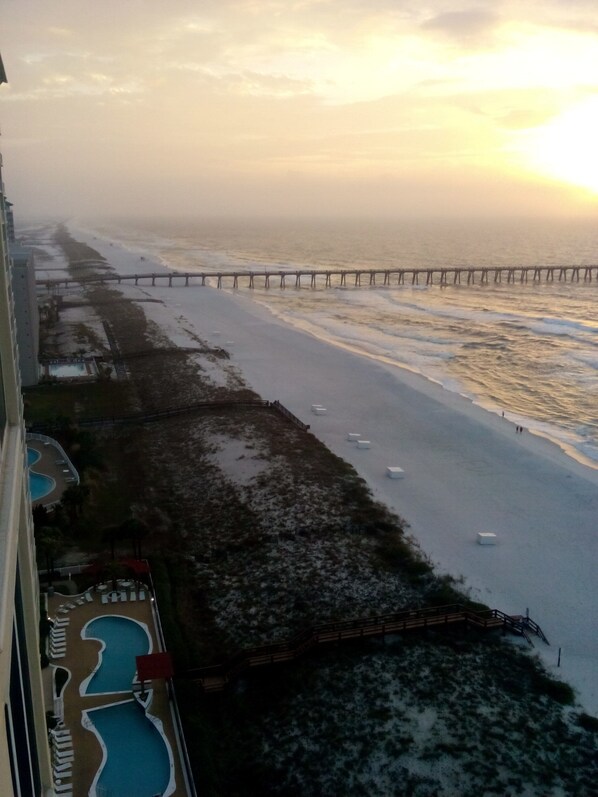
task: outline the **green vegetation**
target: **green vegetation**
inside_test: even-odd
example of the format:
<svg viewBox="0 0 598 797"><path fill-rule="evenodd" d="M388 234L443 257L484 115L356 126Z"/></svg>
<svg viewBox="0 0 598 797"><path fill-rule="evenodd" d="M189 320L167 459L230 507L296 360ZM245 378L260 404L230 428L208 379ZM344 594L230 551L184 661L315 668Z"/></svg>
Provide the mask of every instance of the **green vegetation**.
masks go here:
<svg viewBox="0 0 598 797"><path fill-rule="evenodd" d="M63 689L68 680L69 676L69 671L62 667L56 667L54 675L54 688L56 696L60 697Z"/></svg>
<svg viewBox="0 0 598 797"><path fill-rule="evenodd" d="M38 424L60 431L66 424L73 425L81 418L106 417L124 415L131 411L131 386L126 382L111 380L109 381L60 383L60 382L45 383L24 389L25 419L27 427Z"/></svg>

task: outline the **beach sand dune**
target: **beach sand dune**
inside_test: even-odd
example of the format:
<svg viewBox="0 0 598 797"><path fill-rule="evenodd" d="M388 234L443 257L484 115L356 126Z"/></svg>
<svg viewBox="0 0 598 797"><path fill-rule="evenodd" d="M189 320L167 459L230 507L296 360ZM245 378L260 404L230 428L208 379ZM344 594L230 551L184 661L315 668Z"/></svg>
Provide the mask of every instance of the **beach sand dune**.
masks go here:
<svg viewBox="0 0 598 797"><path fill-rule="evenodd" d="M547 440L526 432L518 435L505 406L505 418L494 415L418 375L332 345L278 319L244 293L234 295L210 288L124 287L118 288L130 297L151 295L163 304L143 304L148 317L160 325L175 344L190 345L190 333L227 350L249 386L266 399L279 400L306 423L331 450L352 464L379 499L410 522L411 532L440 571L463 577L474 598L513 614L529 614L541 625L551 644L535 643L548 669L574 686L585 710L598 715L598 590L595 582L598 562L598 472L576 461ZM140 271L138 256L79 229L71 232L107 257L120 273ZM349 432L358 432L371 443L370 449L360 449L346 438ZM495 532L498 544L484 547L476 543L478 532ZM387 479L387 466L399 466L406 472L403 479ZM313 403L328 408L324 416L310 412ZM164 269L146 260L143 270ZM556 668L560 647L562 667Z"/></svg>

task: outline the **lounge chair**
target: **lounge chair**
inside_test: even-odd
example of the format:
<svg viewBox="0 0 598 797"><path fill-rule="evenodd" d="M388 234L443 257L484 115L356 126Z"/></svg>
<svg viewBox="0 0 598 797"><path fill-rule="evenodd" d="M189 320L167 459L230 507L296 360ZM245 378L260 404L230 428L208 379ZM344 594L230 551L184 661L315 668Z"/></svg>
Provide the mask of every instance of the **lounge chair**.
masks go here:
<svg viewBox="0 0 598 797"><path fill-rule="evenodd" d="M112 603L114 603L118 601L118 593L116 592L112 592L110 596L110 599Z"/></svg>
<svg viewBox="0 0 598 797"><path fill-rule="evenodd" d="M56 753L60 752L74 754L73 749L72 742L68 742L67 744L63 745L53 745L53 749Z"/></svg>
<svg viewBox="0 0 598 797"><path fill-rule="evenodd" d="M62 614L68 614L69 610L68 608L64 607L59 607L57 611Z"/></svg>
<svg viewBox="0 0 598 797"><path fill-rule="evenodd" d="M64 642L66 639L66 634L64 633L51 633L50 638L52 642L58 642L56 643Z"/></svg>
<svg viewBox="0 0 598 797"><path fill-rule="evenodd" d="M68 775L62 773L69 772L72 768L72 762L68 762L63 764L54 764L53 769L55 777L68 777Z"/></svg>
<svg viewBox="0 0 598 797"><path fill-rule="evenodd" d="M68 617L63 617L61 618L55 618L53 622L54 627L59 626L59 627L64 626L68 626L70 623L70 618Z"/></svg>
<svg viewBox="0 0 598 797"><path fill-rule="evenodd" d="M68 748L72 749L72 738L61 737L61 738L52 740L52 748L58 750L62 750Z"/></svg>
<svg viewBox="0 0 598 797"><path fill-rule="evenodd" d="M50 657L54 659L60 659L65 657L66 655L66 653L51 653Z"/></svg>
<svg viewBox="0 0 598 797"><path fill-rule="evenodd" d="M110 601L108 601L108 597L106 594L102 594L101 597L101 602L102 604L106 604Z"/></svg>
<svg viewBox="0 0 598 797"><path fill-rule="evenodd" d="M54 757L52 761L52 765L56 767L64 764L68 764L69 768L73 766L73 762L75 759L75 753L71 750L65 750L63 753L58 750L54 750Z"/></svg>
<svg viewBox="0 0 598 797"><path fill-rule="evenodd" d="M61 780L64 778L72 778L72 773L71 764L69 764L67 769L61 772L60 772L55 769L53 770L54 781Z"/></svg>
<svg viewBox="0 0 598 797"><path fill-rule="evenodd" d="M87 602L91 602L93 601L93 597L90 592L86 592L85 595L85 599Z"/></svg>
<svg viewBox="0 0 598 797"><path fill-rule="evenodd" d="M72 791L73 786L72 783L68 783L64 784L61 783L60 785L54 785L54 790L59 793L62 793Z"/></svg>
<svg viewBox="0 0 598 797"><path fill-rule="evenodd" d="M135 601L137 600L137 595L135 591L136 590L132 590L130 594L130 601L134 602Z"/></svg>
<svg viewBox="0 0 598 797"><path fill-rule="evenodd" d="M127 594L126 590L121 590L119 595L121 603L122 602L126 602L127 600Z"/></svg>
<svg viewBox="0 0 598 797"><path fill-rule="evenodd" d="M139 593L139 599L140 601L144 601L145 599L145 592L144 590L140 590Z"/></svg>
<svg viewBox="0 0 598 797"><path fill-rule="evenodd" d="M72 748L70 750L62 751L58 750L54 750L53 753L55 761L59 763L64 763L74 760L74 752Z"/></svg>
<svg viewBox="0 0 598 797"><path fill-rule="evenodd" d="M53 749L63 749L63 744L67 744L72 746L72 739L69 735L69 737L62 737L59 739L52 739L52 745Z"/></svg>
<svg viewBox="0 0 598 797"><path fill-rule="evenodd" d="M55 658L59 656L64 656L66 653L66 646L62 646L58 647L51 646L50 648L50 652L51 656Z"/></svg>
<svg viewBox="0 0 598 797"><path fill-rule="evenodd" d="M66 764L71 767L75 757L74 752L72 749L68 751L53 751L53 767L61 765Z"/></svg>
<svg viewBox="0 0 598 797"><path fill-rule="evenodd" d="M72 603L67 603L66 606L67 608L71 609L71 610L76 608L76 605Z"/></svg>
<svg viewBox="0 0 598 797"><path fill-rule="evenodd" d="M53 738L58 738L56 739L67 737L71 738L71 731L67 729L53 729L49 731Z"/></svg>
<svg viewBox="0 0 598 797"><path fill-rule="evenodd" d="M76 600L76 604L80 606L84 605L85 603L85 599L83 598L79 598Z"/></svg>

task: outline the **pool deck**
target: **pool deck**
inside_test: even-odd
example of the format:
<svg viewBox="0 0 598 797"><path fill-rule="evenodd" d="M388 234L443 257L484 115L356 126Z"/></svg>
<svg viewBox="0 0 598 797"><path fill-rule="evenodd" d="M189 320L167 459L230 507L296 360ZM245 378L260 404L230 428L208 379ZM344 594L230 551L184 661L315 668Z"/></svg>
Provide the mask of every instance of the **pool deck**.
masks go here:
<svg viewBox="0 0 598 797"><path fill-rule="evenodd" d="M73 797L87 797L102 760L102 751L94 733L82 726L83 710L130 699L133 694L95 695L80 696L79 686L97 666L100 641L82 639L81 632L86 623L99 616L119 615L143 622L147 625L153 641L153 653L160 650L150 597L146 588L146 601L131 601L101 604L100 593L92 591L93 601L77 605L77 596L67 596L56 594L48 598L48 613L51 618L69 618L70 622L66 628L66 653L64 658L50 658L50 664L68 670L71 676L63 691L65 724L72 734L74 754L72 785ZM160 719L171 747L174 760L176 787L172 797L189 797L180 759L180 753L165 682L158 679L152 683L153 699L149 712ZM58 613L58 606L68 603L76 606L67 613Z"/></svg>
<svg viewBox="0 0 598 797"><path fill-rule="evenodd" d="M72 473L64 473L66 467L56 462L62 458L60 451L50 444L46 445L39 440L27 439L27 447L38 452L42 457L32 465L32 470L52 478L55 483L54 489L44 496L36 500L32 500L32 505L39 504L48 505L59 501L63 493L72 484L66 481L66 479L72 477Z"/></svg>

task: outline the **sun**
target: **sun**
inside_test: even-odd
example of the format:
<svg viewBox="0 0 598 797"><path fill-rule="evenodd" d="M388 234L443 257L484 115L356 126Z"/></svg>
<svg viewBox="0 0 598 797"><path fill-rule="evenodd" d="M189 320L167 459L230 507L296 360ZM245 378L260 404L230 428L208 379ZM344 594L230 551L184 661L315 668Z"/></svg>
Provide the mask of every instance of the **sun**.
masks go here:
<svg viewBox="0 0 598 797"><path fill-rule="evenodd" d="M570 108L547 124L528 133L523 143L522 153L528 166L545 176L586 189L598 195L598 96L584 101Z"/></svg>

